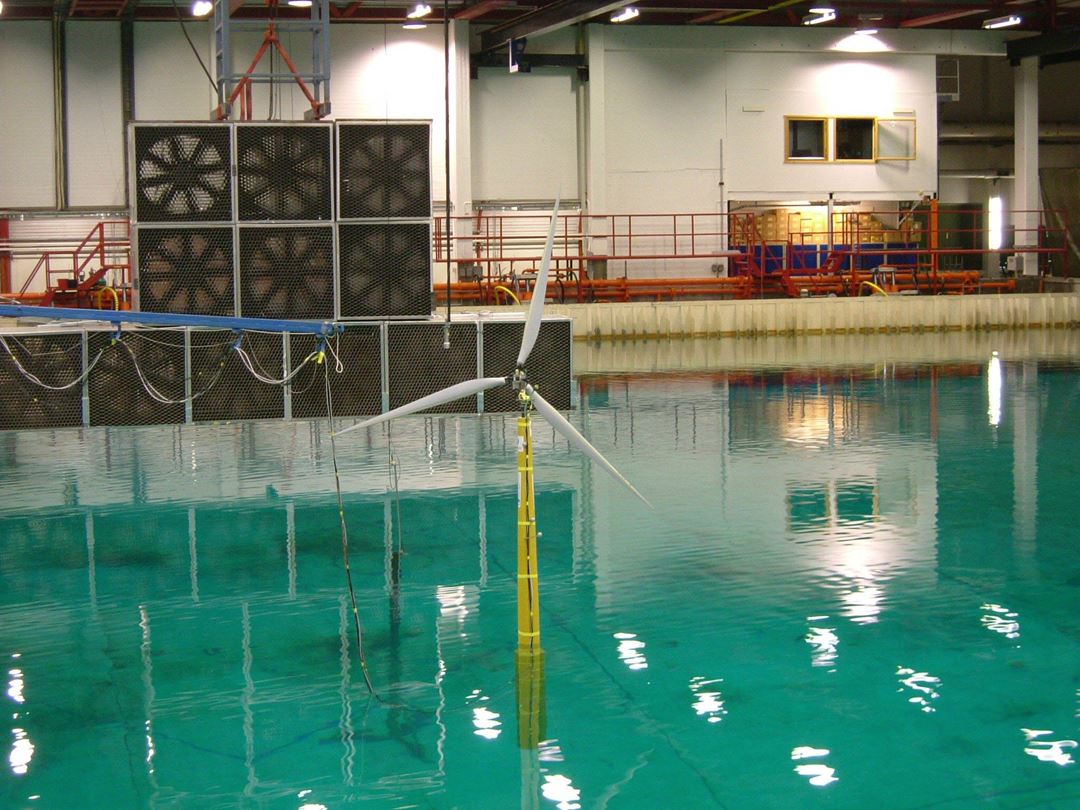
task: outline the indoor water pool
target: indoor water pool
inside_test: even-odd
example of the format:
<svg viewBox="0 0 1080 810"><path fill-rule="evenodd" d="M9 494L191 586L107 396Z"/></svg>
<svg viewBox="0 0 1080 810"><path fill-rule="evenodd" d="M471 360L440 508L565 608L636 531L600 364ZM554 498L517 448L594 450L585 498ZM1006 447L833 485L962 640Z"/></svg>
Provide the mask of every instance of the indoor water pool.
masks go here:
<svg viewBox="0 0 1080 810"><path fill-rule="evenodd" d="M0 803L4 808L572 808L867 808L1066 807L1080 805L1080 561L1074 497L1080 483L1080 358L1070 334L1064 353L996 349L993 335L946 357L935 335L931 360L852 336L842 350L783 359L767 348L733 360L708 341L670 350L692 360L655 363L646 346L578 347L577 407L570 418L653 504L647 508L535 419L545 704L542 715L519 719L516 689L516 419L512 416L412 417L336 439L353 579L373 697L361 669L343 562L329 430L325 421L0 432L0 655L3 659ZM539 745L519 746L519 723L538 723Z"/></svg>

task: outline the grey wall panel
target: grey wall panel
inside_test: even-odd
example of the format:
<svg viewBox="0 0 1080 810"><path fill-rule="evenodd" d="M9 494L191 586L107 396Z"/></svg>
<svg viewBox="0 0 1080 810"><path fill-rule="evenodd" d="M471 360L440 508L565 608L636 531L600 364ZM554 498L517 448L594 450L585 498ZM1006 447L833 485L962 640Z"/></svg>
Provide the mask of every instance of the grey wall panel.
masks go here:
<svg viewBox="0 0 1080 810"><path fill-rule="evenodd" d="M15 208L54 207L55 201L53 77L50 22L7 21L0 24L0 108L3 112L4 122L0 129L0 208Z"/></svg>
<svg viewBox="0 0 1080 810"><path fill-rule="evenodd" d="M67 21L66 29L67 77L68 81L67 104L68 202L69 206L98 208L121 207L126 205L124 160L125 156L121 82L120 29L119 24L104 24L98 21Z"/></svg>
<svg viewBox="0 0 1080 810"><path fill-rule="evenodd" d="M144 121L207 121L216 103L216 93L200 66L179 25L156 22L143 22L134 25L135 55L135 118ZM200 21L188 20L185 24L195 46L208 68L213 62L211 47L211 20Z"/></svg>

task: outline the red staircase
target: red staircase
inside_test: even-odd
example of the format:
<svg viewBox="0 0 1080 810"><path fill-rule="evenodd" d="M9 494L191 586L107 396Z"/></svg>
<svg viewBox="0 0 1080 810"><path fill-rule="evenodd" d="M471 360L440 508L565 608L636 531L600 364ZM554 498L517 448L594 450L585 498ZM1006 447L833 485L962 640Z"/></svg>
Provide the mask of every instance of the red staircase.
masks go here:
<svg viewBox="0 0 1080 810"><path fill-rule="evenodd" d="M72 250L65 249L45 251L22 286L18 298L28 298L27 291L40 272L44 271L46 289L38 302L42 306L130 309L131 278L129 225L126 220L98 222L86 237Z"/></svg>

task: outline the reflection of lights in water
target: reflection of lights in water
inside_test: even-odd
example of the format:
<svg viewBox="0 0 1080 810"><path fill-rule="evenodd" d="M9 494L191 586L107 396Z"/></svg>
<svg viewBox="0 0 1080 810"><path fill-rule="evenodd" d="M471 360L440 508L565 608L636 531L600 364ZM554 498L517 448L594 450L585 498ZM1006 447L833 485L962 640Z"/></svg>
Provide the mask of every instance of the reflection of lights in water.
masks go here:
<svg viewBox="0 0 1080 810"><path fill-rule="evenodd" d="M836 770L823 763L806 763L798 765L793 769L800 775L808 777L810 784L817 786L825 786L839 780L835 775ZM814 748L809 746L799 746L792 750L791 759L795 761L821 758L826 756L830 753L829 749Z"/></svg>
<svg viewBox="0 0 1080 810"><path fill-rule="evenodd" d="M21 704L26 701L23 694L24 684L23 672L19 669L8 670L10 678L7 694L14 701Z"/></svg>
<svg viewBox="0 0 1080 810"><path fill-rule="evenodd" d="M830 667L835 663L838 654L837 650L839 639L835 632L835 628L811 627L804 640L812 647L812 666L819 667ZM827 616L813 617L808 617L808 621L822 620L827 619Z"/></svg>
<svg viewBox="0 0 1080 810"><path fill-rule="evenodd" d="M689 683L689 688L695 694L696 699L692 706L698 716L706 715L708 723L719 723L727 712L719 690L709 690L705 688L722 682L723 678L711 679L706 679L701 676L693 676Z"/></svg>
<svg viewBox="0 0 1080 810"><path fill-rule="evenodd" d="M826 443L830 435L830 403L826 396L799 401L795 411L782 423L783 439L796 444L819 445ZM839 411L834 414L834 419L843 422L842 415Z"/></svg>
<svg viewBox="0 0 1080 810"><path fill-rule="evenodd" d="M545 782L541 789L544 797L549 800L556 803L556 807L560 810L580 810L580 790L574 788L569 778L558 774L549 775L545 774Z"/></svg>
<svg viewBox="0 0 1080 810"><path fill-rule="evenodd" d="M495 740L501 733L501 727L500 714L482 706L475 706L473 710L473 724L475 728L475 734L489 740ZM467 703L473 701L484 703L490 700L489 696L484 695L478 690L473 690L466 698Z"/></svg>
<svg viewBox="0 0 1080 810"><path fill-rule="evenodd" d="M538 760L541 762L563 762L565 758L563 753L556 739L548 739L540 742L538 746Z"/></svg>
<svg viewBox="0 0 1080 810"><path fill-rule="evenodd" d="M618 655L631 670L644 669L648 667L648 662L643 652L645 645L644 641L637 640L636 634L620 632L614 634L614 638L619 640Z"/></svg>
<svg viewBox="0 0 1080 810"><path fill-rule="evenodd" d="M1002 364L997 352L995 350L988 365L987 378L989 404L988 409L989 424L994 427L1000 424L1002 416L1002 405L1003 385Z"/></svg>
<svg viewBox="0 0 1080 810"><path fill-rule="evenodd" d="M440 606L440 615L444 617L456 617L459 622L463 622L469 612L465 586L438 586L436 590L436 596Z"/></svg>
<svg viewBox="0 0 1080 810"><path fill-rule="evenodd" d="M990 603L982 605L980 609L991 611L991 613L983 615L981 619L982 624L992 631L999 633L1011 639L1020 637L1020 626L1017 613L999 605Z"/></svg>
<svg viewBox="0 0 1080 810"><path fill-rule="evenodd" d="M1040 740L1036 738L1054 733L1049 730L1040 730L1022 729L1029 746L1024 749L1025 753L1042 761L1064 766L1076 762L1067 751L1078 747L1078 742L1074 740Z"/></svg>
<svg viewBox="0 0 1080 810"><path fill-rule="evenodd" d="M319 803L306 803L299 806L298 810L328 810L327 806Z"/></svg>
<svg viewBox="0 0 1080 810"><path fill-rule="evenodd" d="M909 702L919 706L923 712L930 713L936 711L930 702L940 697L935 685L940 685L940 679L925 672L918 672L911 668L901 667L896 671L902 685L898 691L903 692L905 687L919 693L921 693L908 698Z"/></svg>
<svg viewBox="0 0 1080 810"><path fill-rule="evenodd" d="M29 764L33 756L35 747L29 738L26 731L20 728L12 728L15 738L9 758L12 772L17 775L25 775L28 771Z"/></svg>
<svg viewBox="0 0 1080 810"><path fill-rule="evenodd" d="M842 595L842 600L845 605L843 614L854 622L860 624L874 623L878 621L878 616L881 612L884 599L884 589L868 581L856 584L854 589Z"/></svg>

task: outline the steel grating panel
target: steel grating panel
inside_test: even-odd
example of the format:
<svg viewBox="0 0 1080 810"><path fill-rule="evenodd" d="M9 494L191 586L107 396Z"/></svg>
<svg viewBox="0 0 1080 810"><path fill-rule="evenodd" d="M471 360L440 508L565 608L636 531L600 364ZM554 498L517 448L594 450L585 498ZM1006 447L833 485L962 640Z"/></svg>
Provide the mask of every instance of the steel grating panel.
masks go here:
<svg viewBox="0 0 1080 810"><path fill-rule="evenodd" d="M455 323L450 326L450 349L443 349L444 322L433 321L420 323L388 323L388 345L389 407L392 409L456 383L477 378L477 353L476 325L472 323ZM477 413L476 396L470 396L427 411L447 413Z"/></svg>
<svg viewBox="0 0 1080 810"><path fill-rule="evenodd" d="M136 222L187 222L228 221L232 220L231 145L229 125L200 124L164 125L134 125L134 153L132 165L135 194L133 217Z"/></svg>
<svg viewBox="0 0 1080 810"><path fill-rule="evenodd" d="M0 346L0 430L78 426L83 423L82 406L82 383L77 384L63 390L50 390L31 381L25 374L33 375L48 386L65 386L78 379L83 372L83 342L81 333L70 334L3 335L7 350Z"/></svg>
<svg viewBox="0 0 1080 810"><path fill-rule="evenodd" d="M240 221L274 220L279 221L330 220L332 216L331 129L327 125L309 124L286 125L238 125L236 135L237 175L237 214Z"/></svg>
<svg viewBox="0 0 1080 810"><path fill-rule="evenodd" d="M570 320L547 320L542 322L536 343L530 354L527 369L530 382L546 401L559 410L571 410L572 369L571 364L572 333ZM483 335L483 376L504 376L513 373L525 325L523 321L484 321L482 325ZM510 387L492 389L484 393L484 412L512 412L518 409L516 392Z"/></svg>
<svg viewBox="0 0 1080 810"><path fill-rule="evenodd" d="M166 312L226 316L235 316L233 250L233 232L231 227L207 227L203 228L138 228L136 233L137 277L140 310L150 312Z"/></svg>
<svg viewBox="0 0 1080 810"><path fill-rule="evenodd" d="M243 364L239 355L234 349L237 337L229 330L193 331L191 336L192 416L193 421L211 421L284 418L284 386L267 384L256 379ZM251 357L254 367L269 379L283 378L283 343L281 334L244 333L240 347Z"/></svg>
<svg viewBox="0 0 1080 810"><path fill-rule="evenodd" d="M387 218L431 218L430 149L430 126L425 123L338 123L339 218L344 219Z"/></svg>
<svg viewBox="0 0 1080 810"><path fill-rule="evenodd" d="M240 227L239 238L240 294L240 314L245 317L296 319L332 319L334 315L334 296L333 227L323 226L275 227Z"/></svg>
<svg viewBox="0 0 1080 810"><path fill-rule="evenodd" d="M340 277L340 317L348 318L422 317L432 313L431 260L431 232L428 223L354 223L339 225Z"/></svg>
<svg viewBox="0 0 1080 810"><path fill-rule="evenodd" d="M134 425L175 424L185 421L184 402L161 403L153 398L140 379L140 373L148 385L166 400L182 400L185 394L184 331L162 329L151 333L123 332L119 341L114 341L114 332L88 332L88 356L92 359L101 351L101 357L88 378L89 416L90 425Z"/></svg>
<svg viewBox="0 0 1080 810"><path fill-rule="evenodd" d="M381 338L379 325L355 325L347 328L343 334L331 340L331 345L343 364L342 373L336 372L334 355L328 351L325 362L329 371L333 409L335 417L369 415L381 413ZM294 418L319 418L327 416L324 373L324 366L311 363L292 380L292 414ZM297 368L317 345L317 339L310 335L290 335L290 351L293 368Z"/></svg>

